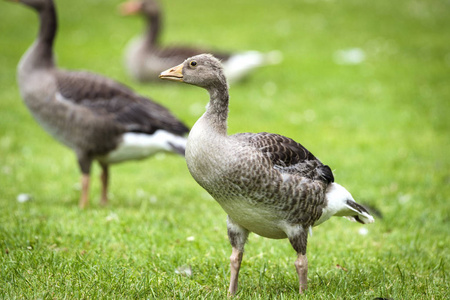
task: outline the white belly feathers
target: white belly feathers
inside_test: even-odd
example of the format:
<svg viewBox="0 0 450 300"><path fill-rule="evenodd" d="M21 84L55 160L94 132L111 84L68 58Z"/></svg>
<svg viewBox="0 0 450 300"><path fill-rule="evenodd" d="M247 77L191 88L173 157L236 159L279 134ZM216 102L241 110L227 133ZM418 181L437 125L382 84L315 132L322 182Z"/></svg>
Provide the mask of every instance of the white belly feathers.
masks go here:
<svg viewBox="0 0 450 300"><path fill-rule="evenodd" d="M235 199L233 200L227 199L227 201L218 201L222 207L231 218L232 220L248 230L261 236L274 239L279 239L286 238L287 236L284 230L284 223L280 221L280 219L273 215L273 211L266 210L260 206L251 204L245 199Z"/></svg>

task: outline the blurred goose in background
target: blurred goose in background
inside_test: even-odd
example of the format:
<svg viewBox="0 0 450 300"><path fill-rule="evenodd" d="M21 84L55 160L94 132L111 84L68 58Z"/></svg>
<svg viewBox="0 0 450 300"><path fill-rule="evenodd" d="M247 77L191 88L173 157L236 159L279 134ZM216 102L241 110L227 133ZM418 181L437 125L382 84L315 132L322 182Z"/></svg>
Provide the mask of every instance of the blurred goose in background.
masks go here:
<svg viewBox="0 0 450 300"><path fill-rule="evenodd" d="M18 83L22 97L37 122L56 139L69 147L75 152L82 174L82 191L79 204L82 209L88 204L88 195L91 165L95 159L100 163L102 170L101 178L102 186L101 204L107 204L108 172L108 165L131 159L141 159L160 151L175 152L184 155L186 139L184 136L188 133L188 128L164 107L135 93L125 86L111 79L87 72L75 72L58 69L54 61L53 44L57 28L57 18L53 0L17 0L39 12L40 27L37 39L20 60L18 67Z"/></svg>
<svg viewBox="0 0 450 300"><path fill-rule="evenodd" d="M160 73L165 70L173 66L181 63L187 58L201 53L210 52L203 49L188 47L163 47L159 42L162 24L162 19L160 7L155 0L132 0L122 4L120 8L123 15L142 14L146 20L146 31L142 37L132 39L126 49L125 56L125 63L129 73L134 79L143 82L157 80ZM215 56L221 60L224 66L225 72L229 82L236 82L244 77L256 68L265 65L279 63L282 59L282 54L278 51L273 51L265 54L255 51L247 51L240 53L227 53L213 52Z"/></svg>
<svg viewBox="0 0 450 300"><path fill-rule="evenodd" d="M238 277L245 244L250 231L268 238L279 239L287 237L298 255L295 265L298 275L300 293L307 288L307 235L312 226L318 225L333 216L344 216L351 220L365 224L374 222L373 218L364 207L356 203L349 192L342 186L334 182L334 177L330 168L322 163L310 152L294 140L277 134L267 133L241 133L233 135L227 135L227 125L229 96L226 78L219 60L210 55L202 54L188 59L183 63L161 73L160 78L187 83L204 88L209 92L210 100L205 113L195 124L189 133L186 150L186 161L191 174L197 182L214 197L228 215L227 224L229 240L232 246L231 265L231 275L229 293L233 296L237 291Z"/></svg>

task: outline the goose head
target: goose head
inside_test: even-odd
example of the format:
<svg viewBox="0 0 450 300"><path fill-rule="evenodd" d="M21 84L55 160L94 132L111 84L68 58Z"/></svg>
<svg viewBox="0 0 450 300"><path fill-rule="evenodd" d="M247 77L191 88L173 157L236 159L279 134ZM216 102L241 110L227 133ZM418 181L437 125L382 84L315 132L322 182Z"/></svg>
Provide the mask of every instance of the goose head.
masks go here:
<svg viewBox="0 0 450 300"><path fill-rule="evenodd" d="M47 7L52 4L52 0L9 0L7 1L20 3L35 9L35 10L40 11L44 10Z"/></svg>
<svg viewBox="0 0 450 300"><path fill-rule="evenodd" d="M123 15L130 15L141 14L146 15L151 17L159 15L160 9L157 2L153 0L133 0L122 3L120 6L120 10Z"/></svg>
<svg viewBox="0 0 450 300"><path fill-rule="evenodd" d="M181 64L171 68L161 73L159 77L162 79L181 82L201 87L208 90L215 87L227 86L227 82L223 70L221 62L216 58L210 54L200 54L187 59Z"/></svg>

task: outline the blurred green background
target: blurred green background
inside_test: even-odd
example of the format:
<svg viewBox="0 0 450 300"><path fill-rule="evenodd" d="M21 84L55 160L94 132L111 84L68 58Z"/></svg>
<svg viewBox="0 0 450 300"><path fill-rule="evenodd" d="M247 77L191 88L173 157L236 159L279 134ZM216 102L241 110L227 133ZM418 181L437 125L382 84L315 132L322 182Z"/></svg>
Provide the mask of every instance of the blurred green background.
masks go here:
<svg viewBox="0 0 450 300"><path fill-rule="evenodd" d="M160 1L164 11L163 44L200 45L210 49L237 51L247 50L282 51L284 59L282 64L260 68L244 81L231 86L229 133L266 131L283 134L300 142L334 170L336 181L345 186L359 202L376 207L382 214L373 225L363 227L337 217L316 228L309 240L309 289L306 296L325 299L368 299L379 297L398 299L449 299L450 189L450 2L434 0L364 1L350 0L220 1ZM0 298L173 298L226 297L231 249L226 236L225 213L189 176L183 157L162 154L144 161L126 163L112 167L110 206L99 207L99 168L94 168L90 208L82 212L77 207L79 192L79 170L72 152L52 139L34 121L21 100L15 80L17 62L36 37L38 19L34 12L21 5L2 1L0 8ZM141 17L121 17L117 11L118 1L56 1L60 26L54 47L60 68L89 70L118 80L169 108L191 127L203 112L208 99L207 92L191 86L167 83L138 84L128 77L123 67L123 50L129 40L141 32L144 26ZM287 240L275 241L251 235L241 270L238 298L296 298L298 286L294 266L295 254ZM175 271L184 265L192 269L192 275L183 276ZM32 201L20 203L15 199L22 193L31 194Z"/></svg>

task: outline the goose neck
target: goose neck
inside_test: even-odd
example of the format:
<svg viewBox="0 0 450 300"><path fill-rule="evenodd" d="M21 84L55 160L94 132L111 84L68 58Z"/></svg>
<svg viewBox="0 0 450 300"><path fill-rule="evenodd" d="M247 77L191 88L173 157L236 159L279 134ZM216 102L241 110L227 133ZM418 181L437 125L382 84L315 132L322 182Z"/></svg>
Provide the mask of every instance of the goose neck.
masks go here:
<svg viewBox="0 0 450 300"><path fill-rule="evenodd" d="M54 66L53 51L53 46L57 30L57 17L55 8L53 1L49 1L47 5L38 11L40 24L38 36L34 44L31 48L26 56L25 64L32 68L50 68Z"/></svg>
<svg viewBox="0 0 450 300"><path fill-rule="evenodd" d="M147 47L151 47L157 45L159 37L159 35L161 24L161 17L159 13L155 13L150 15L150 14L146 15L147 23L147 27L146 34L145 43Z"/></svg>
<svg viewBox="0 0 450 300"><path fill-rule="evenodd" d="M57 27L57 21L56 10L53 2L50 0L49 4L42 9L39 14L40 24L38 39L43 42L51 46L52 46L56 35Z"/></svg>
<svg viewBox="0 0 450 300"><path fill-rule="evenodd" d="M220 87L218 88L217 87L208 90L210 95L210 101L208 105L207 110L205 114L206 116L219 133L226 135L227 133L227 121L228 115L229 95L227 87Z"/></svg>

